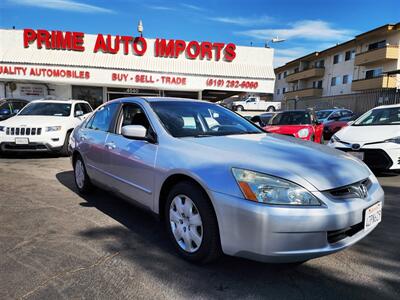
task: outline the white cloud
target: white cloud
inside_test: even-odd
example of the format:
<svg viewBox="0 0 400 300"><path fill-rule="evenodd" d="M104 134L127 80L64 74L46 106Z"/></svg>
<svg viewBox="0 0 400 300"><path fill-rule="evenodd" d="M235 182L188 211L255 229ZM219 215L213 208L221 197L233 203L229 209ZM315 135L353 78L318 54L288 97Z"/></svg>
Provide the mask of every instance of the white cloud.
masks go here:
<svg viewBox="0 0 400 300"><path fill-rule="evenodd" d="M250 17L224 17L220 16L222 17L211 17L208 19L215 21L223 23L238 25L245 26L250 26L259 25L273 22L273 18L268 16Z"/></svg>
<svg viewBox="0 0 400 300"><path fill-rule="evenodd" d="M237 34L248 36L258 39L267 40L277 36L281 38L288 39L300 39L324 41L343 41L349 39L353 37L355 33L353 30L345 29L336 29L331 26L331 24L321 20L303 20L290 24L289 28L265 29L257 29L237 32Z"/></svg>
<svg viewBox="0 0 400 300"><path fill-rule="evenodd" d="M292 47L294 48L278 49L274 49L274 67L278 67L281 66L290 61L296 59L305 55L313 52L314 51L303 47Z"/></svg>
<svg viewBox="0 0 400 300"><path fill-rule="evenodd" d="M169 11L175 10L174 8L166 6L156 5L147 5L146 7L150 9L156 10Z"/></svg>
<svg viewBox="0 0 400 300"><path fill-rule="evenodd" d="M19 5L46 8L60 10L73 11L77 12L92 13L114 13L114 11L109 9L97 6L87 4L71 0L42 0L38 1L26 0L9 0L9 2L15 4Z"/></svg>
<svg viewBox="0 0 400 300"><path fill-rule="evenodd" d="M194 5L185 3L181 3L181 4L183 7L198 11L203 11L205 10L201 7Z"/></svg>

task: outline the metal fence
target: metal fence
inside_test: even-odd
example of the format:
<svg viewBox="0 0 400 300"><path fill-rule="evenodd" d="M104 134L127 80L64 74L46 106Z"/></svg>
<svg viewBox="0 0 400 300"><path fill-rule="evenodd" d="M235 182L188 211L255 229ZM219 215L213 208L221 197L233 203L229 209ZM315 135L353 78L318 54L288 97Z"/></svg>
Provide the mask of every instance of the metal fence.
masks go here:
<svg viewBox="0 0 400 300"><path fill-rule="evenodd" d="M360 115L374 107L382 105L395 104L400 104L400 90L388 89L380 89L382 90L377 90L354 94L339 95L320 98L297 99L282 101L283 110L313 108L311 109L317 110L335 108L344 108L352 110L356 115Z"/></svg>

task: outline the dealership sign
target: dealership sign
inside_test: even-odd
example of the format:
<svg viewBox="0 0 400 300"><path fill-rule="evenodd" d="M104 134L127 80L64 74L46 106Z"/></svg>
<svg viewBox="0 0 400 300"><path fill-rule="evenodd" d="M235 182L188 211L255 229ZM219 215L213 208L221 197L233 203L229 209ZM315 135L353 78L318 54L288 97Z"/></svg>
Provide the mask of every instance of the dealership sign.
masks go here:
<svg viewBox="0 0 400 300"><path fill-rule="evenodd" d="M23 34L23 44L25 48L35 46L39 49L78 51L78 52L91 51L95 53L101 52L111 54L123 53L125 55L130 55L143 56L147 50L147 40L143 37L123 36L115 35L117 36L97 34L94 46L90 49L86 49L85 44L85 34L82 32L70 32L24 29ZM232 43L209 42L205 41L204 42L192 41L186 42L182 40L156 38L154 42L154 57L175 58L183 56L191 60L210 60L232 62L236 56L236 45Z"/></svg>

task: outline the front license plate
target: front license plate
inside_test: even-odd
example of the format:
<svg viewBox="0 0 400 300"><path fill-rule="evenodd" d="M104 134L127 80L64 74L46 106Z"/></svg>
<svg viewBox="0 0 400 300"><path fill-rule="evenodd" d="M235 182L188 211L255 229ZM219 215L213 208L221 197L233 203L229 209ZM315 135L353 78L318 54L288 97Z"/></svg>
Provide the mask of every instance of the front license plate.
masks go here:
<svg viewBox="0 0 400 300"><path fill-rule="evenodd" d="M373 227L377 224L381 222L382 212L382 204L380 201L372 206L366 209L365 214L365 220L364 229L367 230Z"/></svg>
<svg viewBox="0 0 400 300"><path fill-rule="evenodd" d="M22 145L30 144L29 143L29 139L27 138L15 138L15 144Z"/></svg>
<svg viewBox="0 0 400 300"><path fill-rule="evenodd" d="M361 160L364 160L364 152L355 152L349 151L351 152L346 152L349 154Z"/></svg>

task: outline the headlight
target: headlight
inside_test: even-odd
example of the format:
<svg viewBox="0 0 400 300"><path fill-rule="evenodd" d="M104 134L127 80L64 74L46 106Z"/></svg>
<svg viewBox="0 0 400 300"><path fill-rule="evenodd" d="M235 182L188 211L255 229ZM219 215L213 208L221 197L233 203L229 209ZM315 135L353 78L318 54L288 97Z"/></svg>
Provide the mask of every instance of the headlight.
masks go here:
<svg viewBox="0 0 400 300"><path fill-rule="evenodd" d="M330 142L332 143L336 142L340 142L340 139L335 135L334 134L331 138Z"/></svg>
<svg viewBox="0 0 400 300"><path fill-rule="evenodd" d="M297 133L299 138L304 138L308 136L309 134L309 129L305 128L302 129L297 132L299 133Z"/></svg>
<svg viewBox="0 0 400 300"><path fill-rule="evenodd" d="M5 130L5 126L0 126L0 132L4 132Z"/></svg>
<svg viewBox="0 0 400 300"><path fill-rule="evenodd" d="M245 199L266 204L284 205L303 206L320 206L321 202L313 195L304 188L296 184L286 180L276 177L252 171L236 168L232 168L233 174L245 198Z"/></svg>
<svg viewBox="0 0 400 300"><path fill-rule="evenodd" d="M61 130L61 126L49 126L51 127L46 127L46 131L48 132L55 131L59 131Z"/></svg>
<svg viewBox="0 0 400 300"><path fill-rule="evenodd" d="M385 142L396 143L396 144L400 144L400 136L399 136L385 140ZM1 132L1 128L0 130Z"/></svg>

